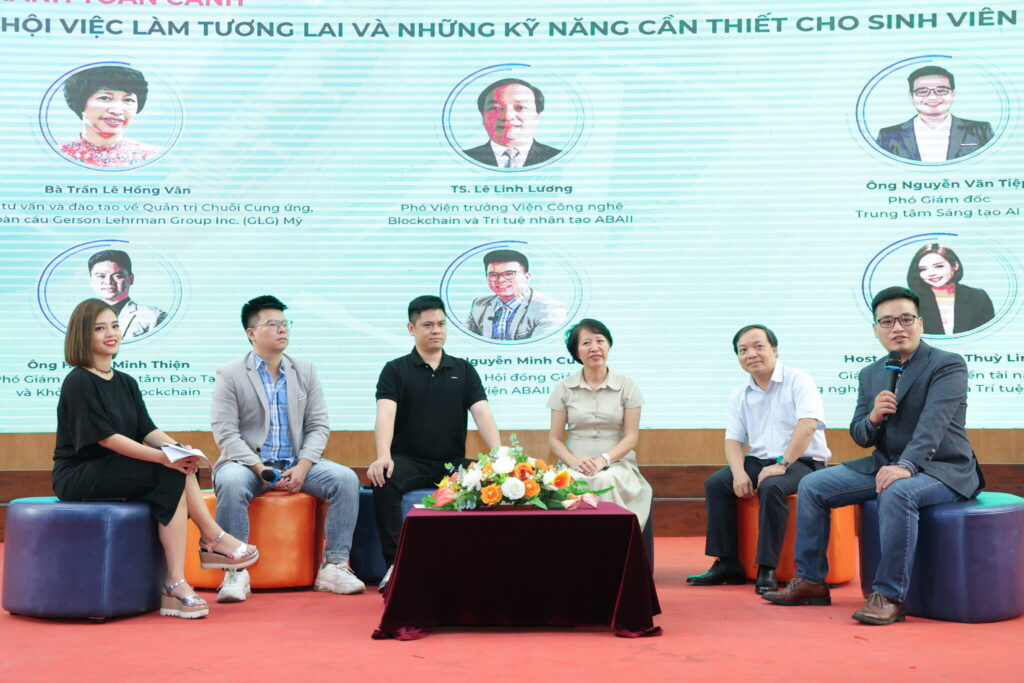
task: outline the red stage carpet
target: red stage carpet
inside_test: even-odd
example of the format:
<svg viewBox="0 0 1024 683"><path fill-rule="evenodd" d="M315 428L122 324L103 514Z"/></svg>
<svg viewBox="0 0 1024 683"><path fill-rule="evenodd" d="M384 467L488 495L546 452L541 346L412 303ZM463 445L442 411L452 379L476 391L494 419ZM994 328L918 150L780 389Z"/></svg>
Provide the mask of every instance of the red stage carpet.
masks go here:
<svg viewBox="0 0 1024 683"><path fill-rule="evenodd" d="M908 618L908 622L880 628L857 624L848 616L863 604L856 580L833 591L833 607L777 607L755 596L752 585L710 588L686 587L685 576L706 569L702 538L659 538L656 542L656 576L663 614L654 621L665 629L662 637L630 640L614 637L609 629L439 629L422 641L371 641L383 603L376 591L358 596L338 596L310 591L258 592L245 604L213 605L208 618L192 622L150 614L94 624L88 622L40 620L0 613L0 680L217 680L221 681L456 680L516 681L545 680L794 680L835 681L875 679L1021 681L1020 647L1024 639L1024 619L973 625ZM530 580L564 581L566 600L573 600L573 576L547 577L539 559L537 573L515 586L495 586L495 594L480 599L530 600Z"/></svg>

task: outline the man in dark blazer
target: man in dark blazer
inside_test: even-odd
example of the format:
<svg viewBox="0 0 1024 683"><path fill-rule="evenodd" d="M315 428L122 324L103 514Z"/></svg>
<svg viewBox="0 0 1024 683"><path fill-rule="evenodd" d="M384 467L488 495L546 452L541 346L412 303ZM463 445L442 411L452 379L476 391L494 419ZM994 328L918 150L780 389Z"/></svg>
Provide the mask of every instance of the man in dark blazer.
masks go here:
<svg viewBox="0 0 1024 683"><path fill-rule="evenodd" d="M955 99L955 80L953 74L941 67L925 66L914 71L908 78L910 89L910 100L918 111L918 115L906 122L881 129L877 138L877 145L885 151L897 156L916 161L934 162L964 157L977 151L993 138L993 130L989 122L964 119L953 116L949 111Z"/></svg>
<svg viewBox="0 0 1024 683"><path fill-rule="evenodd" d="M967 383L967 366L962 356L930 347L920 340L923 329L916 293L901 287L890 287L878 293L872 302L875 334L890 355L861 370L858 402L849 430L859 447L876 447L870 456L810 474L801 481L798 490L796 557L797 575L784 589L766 593L763 598L780 605L831 604L825 577L828 571L826 553L831 509L878 497L881 557L865 607L852 614L854 619L869 624L888 624L905 619L904 603L916 550L918 509L975 496L985 484L965 430ZM892 372L899 374L895 393L887 389Z"/></svg>
<svg viewBox="0 0 1024 683"><path fill-rule="evenodd" d="M490 139L488 143L462 151L469 157L486 165L504 168L521 168L542 163L559 154L561 150L538 142L534 139L539 118L544 109L544 97L540 89L520 79L509 78L496 81L482 91L477 102L484 127Z"/></svg>

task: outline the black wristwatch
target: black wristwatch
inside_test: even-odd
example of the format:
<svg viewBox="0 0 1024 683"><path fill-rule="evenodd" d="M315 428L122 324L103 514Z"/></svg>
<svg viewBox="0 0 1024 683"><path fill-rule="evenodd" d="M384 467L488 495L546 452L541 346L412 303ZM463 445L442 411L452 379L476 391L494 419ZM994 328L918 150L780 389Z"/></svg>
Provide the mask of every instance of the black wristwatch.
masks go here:
<svg viewBox="0 0 1024 683"><path fill-rule="evenodd" d="M777 458L776 463L782 465L787 471L791 463L781 456Z"/></svg>

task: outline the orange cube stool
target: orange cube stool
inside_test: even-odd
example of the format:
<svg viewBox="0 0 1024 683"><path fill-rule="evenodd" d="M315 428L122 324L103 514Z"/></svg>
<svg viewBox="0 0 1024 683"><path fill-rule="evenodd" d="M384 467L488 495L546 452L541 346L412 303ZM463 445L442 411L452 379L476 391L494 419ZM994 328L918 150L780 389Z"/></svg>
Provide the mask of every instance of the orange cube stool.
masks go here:
<svg viewBox="0 0 1024 683"><path fill-rule="evenodd" d="M304 493L291 494L279 491L269 491L253 499L249 506L250 534L249 542L259 547L260 559L248 568L252 588L276 588L303 587L312 585L319 567L322 550L322 540L317 548L317 497ZM218 588L223 578L223 570L202 570L198 559L199 529L190 521L187 545L185 575L189 583L195 588ZM212 514L215 508L215 496L213 492L204 492L204 499Z"/></svg>
<svg viewBox="0 0 1024 683"><path fill-rule="evenodd" d="M853 579L856 566L856 547L855 517L856 505L832 509L830 537L827 552L829 570L825 581L830 584L841 584ZM744 567L748 579L757 579L756 553L759 525L759 499L756 491L752 498L738 499L737 504L738 531L740 560ZM780 583L790 580L796 575L795 554L797 494L788 496L789 512L786 531L776 570L776 575Z"/></svg>

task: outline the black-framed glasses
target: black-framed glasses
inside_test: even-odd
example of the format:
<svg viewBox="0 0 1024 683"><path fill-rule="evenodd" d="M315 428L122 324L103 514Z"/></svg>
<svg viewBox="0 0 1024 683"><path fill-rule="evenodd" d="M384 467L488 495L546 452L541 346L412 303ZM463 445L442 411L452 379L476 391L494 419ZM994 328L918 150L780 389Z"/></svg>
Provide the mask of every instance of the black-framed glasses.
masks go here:
<svg viewBox="0 0 1024 683"><path fill-rule="evenodd" d="M268 320L253 327L266 326L278 331L287 331L293 328L294 322L290 320Z"/></svg>
<svg viewBox="0 0 1024 683"><path fill-rule="evenodd" d="M922 316L910 314L903 314L899 316L886 316L876 320L876 324L885 329L891 329L897 322L904 328L908 328Z"/></svg>
<svg viewBox="0 0 1024 683"><path fill-rule="evenodd" d="M520 271L514 270L509 270L500 272L492 271L487 272L487 279L491 281L496 281L500 278L509 281L514 280L516 276L520 274Z"/></svg>
<svg viewBox="0 0 1024 683"><path fill-rule="evenodd" d="M939 87L931 88L925 87L915 88L912 92L917 97L926 97L931 94L934 94L938 96L947 96L952 90L952 88L945 86L937 86Z"/></svg>

